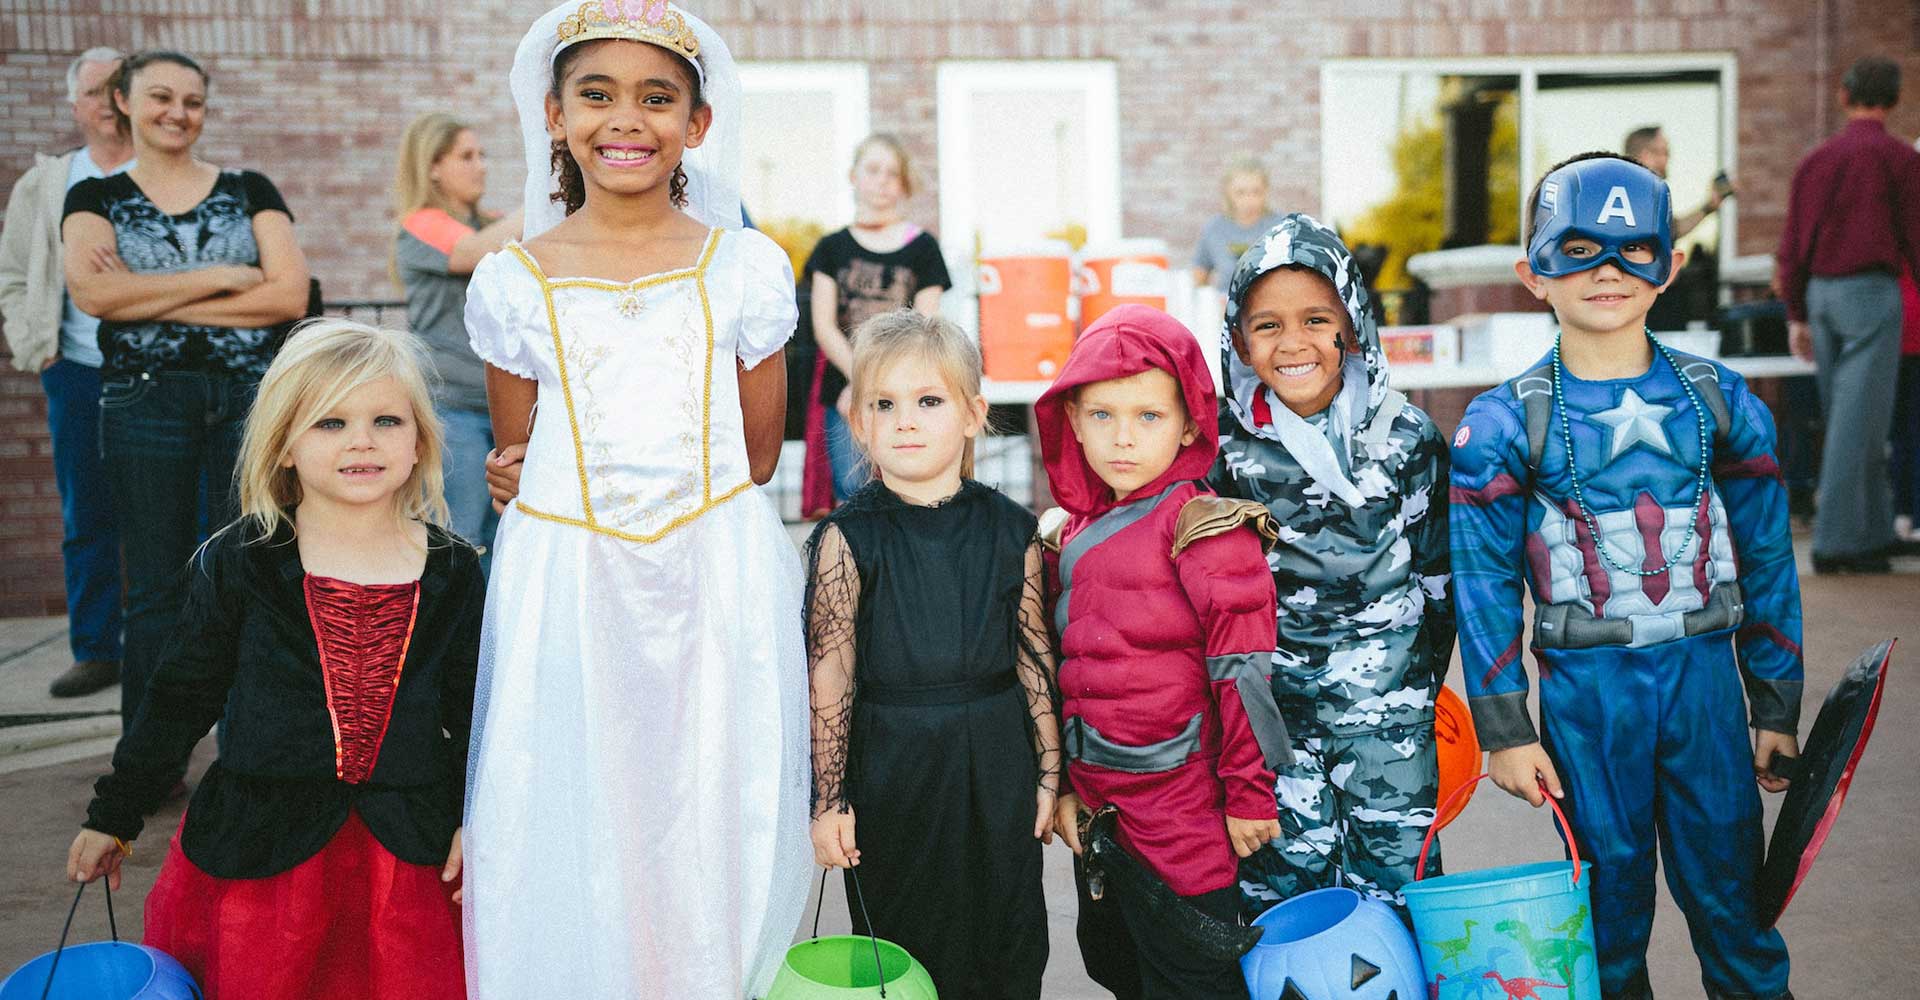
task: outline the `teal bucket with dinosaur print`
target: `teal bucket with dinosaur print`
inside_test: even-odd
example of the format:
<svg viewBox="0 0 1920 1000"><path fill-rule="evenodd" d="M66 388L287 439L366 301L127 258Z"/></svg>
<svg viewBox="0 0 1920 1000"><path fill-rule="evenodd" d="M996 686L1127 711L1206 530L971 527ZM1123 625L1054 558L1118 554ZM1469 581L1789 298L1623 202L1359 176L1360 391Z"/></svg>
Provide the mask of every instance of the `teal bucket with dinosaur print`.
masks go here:
<svg viewBox="0 0 1920 1000"><path fill-rule="evenodd" d="M1444 1000L1601 1000L1591 916L1591 866L1583 864L1558 804L1548 796L1570 847L1571 861L1537 862L1422 879L1428 844L1423 847L1415 879L1402 889L1427 974L1429 997ZM1472 788L1479 778L1454 792Z"/></svg>

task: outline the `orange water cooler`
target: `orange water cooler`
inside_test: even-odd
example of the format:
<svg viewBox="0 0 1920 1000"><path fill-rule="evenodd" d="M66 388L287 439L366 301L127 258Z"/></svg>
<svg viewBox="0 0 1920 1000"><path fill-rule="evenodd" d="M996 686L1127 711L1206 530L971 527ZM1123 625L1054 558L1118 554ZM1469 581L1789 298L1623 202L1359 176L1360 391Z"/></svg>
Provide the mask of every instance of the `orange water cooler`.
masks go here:
<svg viewBox="0 0 1920 1000"><path fill-rule="evenodd" d="M1107 311L1124 304L1140 304L1163 310L1167 309L1170 281L1167 251L1164 241L1149 239L1129 239L1085 248L1076 272L1076 290L1080 298L1080 328L1085 329Z"/></svg>
<svg viewBox="0 0 1920 1000"><path fill-rule="evenodd" d="M986 378L998 381L1052 380L1064 364L1075 337L1069 311L1072 286L1072 268L1067 245L1050 243L983 255L978 262L979 336Z"/></svg>

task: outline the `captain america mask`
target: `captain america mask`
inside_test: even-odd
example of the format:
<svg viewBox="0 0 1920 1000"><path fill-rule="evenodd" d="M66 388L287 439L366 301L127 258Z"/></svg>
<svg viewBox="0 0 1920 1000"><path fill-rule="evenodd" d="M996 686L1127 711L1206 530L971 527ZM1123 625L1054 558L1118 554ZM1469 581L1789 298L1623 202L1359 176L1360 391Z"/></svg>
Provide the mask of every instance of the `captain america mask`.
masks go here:
<svg viewBox="0 0 1920 1000"><path fill-rule="evenodd" d="M1528 249L1528 263L1534 273L1544 277L1561 277L1611 262L1623 271L1660 288L1671 276L1673 247L1670 194L1666 183L1646 168L1625 159L1608 157L1583 160L1560 167L1542 180L1533 209L1535 227ZM1569 254L1565 244L1577 240L1597 244L1598 252Z"/></svg>

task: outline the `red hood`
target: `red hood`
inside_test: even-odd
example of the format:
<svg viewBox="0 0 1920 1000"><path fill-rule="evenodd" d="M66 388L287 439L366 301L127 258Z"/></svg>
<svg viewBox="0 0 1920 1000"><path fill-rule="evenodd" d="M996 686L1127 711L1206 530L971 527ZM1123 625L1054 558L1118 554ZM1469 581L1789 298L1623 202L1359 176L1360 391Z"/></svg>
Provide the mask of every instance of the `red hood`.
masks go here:
<svg viewBox="0 0 1920 1000"><path fill-rule="evenodd" d="M1199 433L1160 477L1130 495L1154 496L1176 481L1204 478L1215 460L1218 444L1215 391L1205 355L1194 335L1178 321L1162 311L1139 305L1125 305L1107 312L1079 337L1060 375L1034 405L1046 470L1058 505L1075 515L1095 517L1118 504L1112 492L1088 463L1067 419L1065 404L1077 387L1096 382L1127 377L1152 368L1164 371L1178 379L1189 418Z"/></svg>

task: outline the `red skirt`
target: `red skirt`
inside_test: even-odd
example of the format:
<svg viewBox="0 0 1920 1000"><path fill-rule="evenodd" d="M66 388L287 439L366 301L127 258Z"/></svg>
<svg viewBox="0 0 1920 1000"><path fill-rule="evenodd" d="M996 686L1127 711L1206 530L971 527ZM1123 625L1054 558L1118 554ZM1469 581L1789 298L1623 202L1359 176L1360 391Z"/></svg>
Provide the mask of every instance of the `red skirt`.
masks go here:
<svg viewBox="0 0 1920 1000"><path fill-rule="evenodd" d="M183 855L177 830L155 885L146 900L144 943L173 955L200 983L208 1000L294 1000L364 996L416 1000L465 1000L460 907L450 899L459 882L442 883L438 867L400 862L376 840L356 812L348 820L320 852L285 873L259 879L223 879L206 874Z"/></svg>

